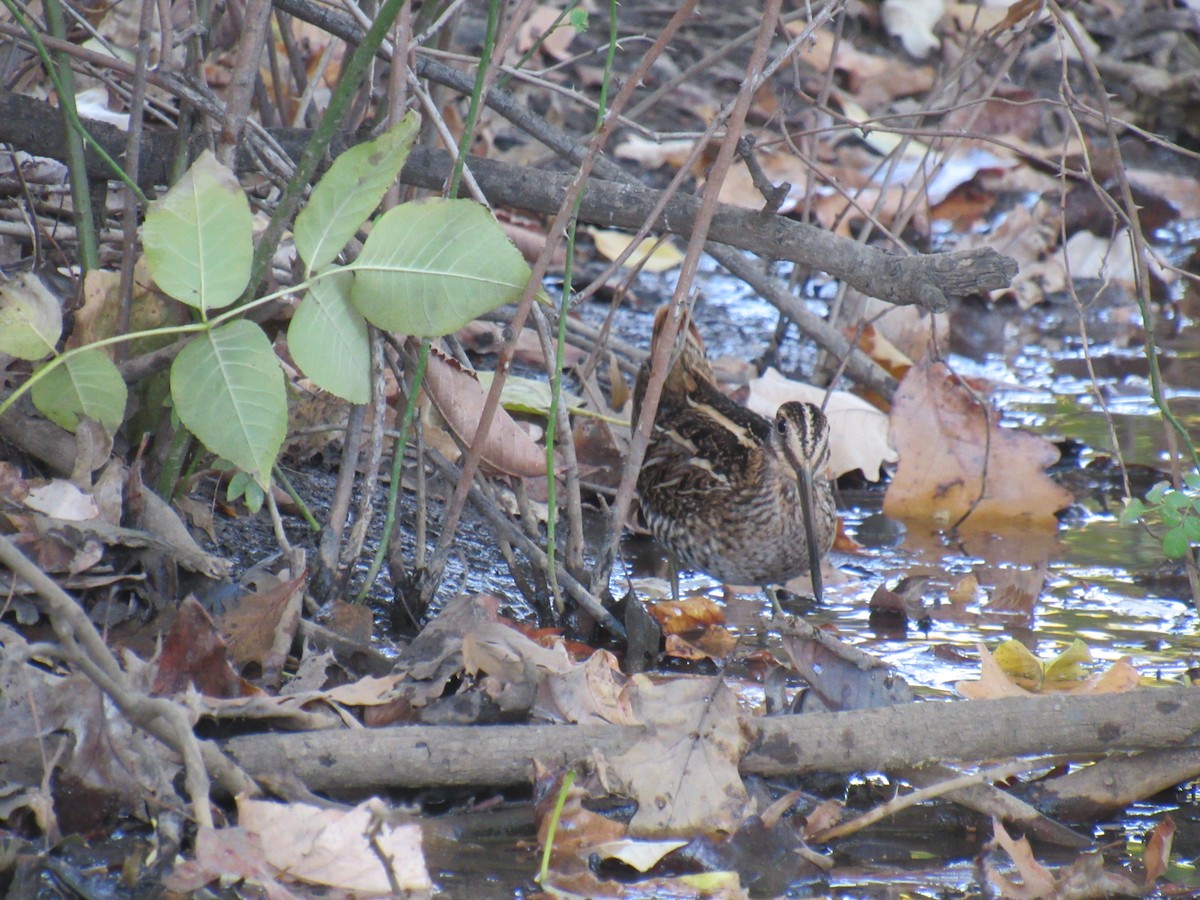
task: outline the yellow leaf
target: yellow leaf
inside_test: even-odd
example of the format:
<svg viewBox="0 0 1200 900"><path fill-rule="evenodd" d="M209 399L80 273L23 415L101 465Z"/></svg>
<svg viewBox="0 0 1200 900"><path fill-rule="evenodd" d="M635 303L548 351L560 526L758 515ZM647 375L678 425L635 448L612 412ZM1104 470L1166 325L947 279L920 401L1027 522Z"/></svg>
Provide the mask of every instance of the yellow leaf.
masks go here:
<svg viewBox="0 0 1200 900"><path fill-rule="evenodd" d="M1048 685L1060 685L1064 682L1072 682L1084 680L1090 674L1085 670L1084 666L1091 663L1093 659L1088 646L1079 639L1075 639L1069 646L1045 666L1045 679Z"/></svg>
<svg viewBox="0 0 1200 900"><path fill-rule="evenodd" d="M669 240L658 244L657 239L646 238L630 255L622 265L626 268L634 268L640 266L650 272L664 272L677 267L682 263L684 256ZM631 237L626 233L619 231L590 228L588 232L592 237L599 253L609 260L614 260L624 252L631 242Z"/></svg>
<svg viewBox="0 0 1200 900"><path fill-rule="evenodd" d="M1043 663L1022 644L1014 640L1008 640L997 647L993 654L995 660L1005 674L1016 683L1027 688L1037 688L1043 680Z"/></svg>

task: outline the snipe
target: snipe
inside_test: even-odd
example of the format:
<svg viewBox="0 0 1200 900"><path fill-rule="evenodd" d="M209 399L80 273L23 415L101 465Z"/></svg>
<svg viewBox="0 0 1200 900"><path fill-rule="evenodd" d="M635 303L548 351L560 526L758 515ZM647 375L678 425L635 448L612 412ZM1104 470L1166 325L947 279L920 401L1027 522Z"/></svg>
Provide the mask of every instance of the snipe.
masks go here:
<svg viewBox="0 0 1200 900"><path fill-rule="evenodd" d="M699 332L689 320L680 328L681 339L664 386L646 454L636 485L647 527L679 566L708 573L724 583L770 587L810 571L816 600L822 599L821 559L829 550L836 534L836 515L831 485L824 471L829 457L829 424L820 409L811 403L789 402L779 407L773 421L737 404L718 390ZM638 373L634 394L634 423L638 420L649 377L649 360ZM653 343L659 342L669 307L664 306L656 314Z"/></svg>

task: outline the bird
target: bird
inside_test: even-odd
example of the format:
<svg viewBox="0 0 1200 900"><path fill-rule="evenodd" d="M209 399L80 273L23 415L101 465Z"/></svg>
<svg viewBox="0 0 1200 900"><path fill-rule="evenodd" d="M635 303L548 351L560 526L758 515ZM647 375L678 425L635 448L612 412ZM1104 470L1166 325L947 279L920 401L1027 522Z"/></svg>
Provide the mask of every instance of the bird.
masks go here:
<svg viewBox="0 0 1200 900"><path fill-rule="evenodd" d="M790 401L781 405L772 420L735 403L718 388L700 333L688 316L681 322L679 343L673 353L636 486L640 506L649 531L673 558L672 591L677 598L676 567L704 572L727 584L762 586L777 613L782 611L771 587L810 572L815 599L820 603L823 589L820 564L835 540L837 521L832 486L826 472L831 431L825 414L813 403ZM639 421L651 370L648 359L638 371L633 400L633 424ZM671 307L668 303L657 311L651 346L660 342Z"/></svg>

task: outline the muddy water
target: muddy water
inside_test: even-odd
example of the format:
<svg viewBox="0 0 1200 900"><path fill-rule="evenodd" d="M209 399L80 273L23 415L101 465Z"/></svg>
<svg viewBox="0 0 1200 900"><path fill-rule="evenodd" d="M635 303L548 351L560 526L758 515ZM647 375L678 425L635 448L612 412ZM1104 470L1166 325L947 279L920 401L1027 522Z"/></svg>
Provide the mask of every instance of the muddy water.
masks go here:
<svg viewBox="0 0 1200 900"><path fill-rule="evenodd" d="M959 372L983 376L995 384L994 397L1006 424L1027 428L1062 444L1067 454L1055 473L1078 498L1055 535L967 534L954 539L887 521L881 514L882 490L861 484L844 486L839 494L846 531L864 547L860 553L834 553L823 605L798 607L811 621L835 626L846 639L894 664L922 695L949 696L956 682L978 676L975 646L1015 637L1046 658L1077 637L1086 642L1099 666L1128 654L1144 675L1179 680L1200 651L1195 611L1180 567L1165 561L1158 541L1145 531L1116 524L1124 488L1113 465L1106 406L1137 493L1144 493L1160 476L1167 450L1161 421L1149 397L1140 332L1127 306L1089 309L1082 315L1097 380L1095 389L1081 357L1080 315L1066 303L1035 311L964 306L954 314L951 364ZM884 823L859 840L842 842L832 878L818 887L794 885L794 897L825 893L888 896L907 890L924 895L961 890L976 877L970 859L977 848L955 845L928 816L923 822ZM537 862L527 848L534 840L527 806L501 808L496 833L430 844L430 866L446 896L516 896L528 888ZM763 352L777 322L773 309L730 280L709 273L697 319L713 354L753 359ZM1199 329L1187 324L1164 345L1163 366L1178 411L1189 426L1200 426ZM522 605L501 560L489 558L487 526L471 518L463 530L474 548L453 562L447 582L508 597L519 616ZM924 575L923 610L904 627L883 629L873 626L867 606L877 587ZM629 575L643 597L667 594L662 553L647 539L628 539L613 584L614 594L624 594ZM992 612L987 597L1003 579L1044 565L1046 580L1036 603L1027 614ZM639 282L643 305L620 312L616 333L631 343L644 346L658 297L670 296L670 278ZM766 601L754 595L727 605L731 627L751 641L770 640ZM776 364L790 375L812 371L812 354L792 333ZM1135 836L1158 821L1161 810L1138 806L1117 823L1124 837ZM973 572L981 584L975 600L956 606L947 602L951 587ZM711 579L696 574L683 580L682 589L722 595ZM488 825L489 816L477 810L466 816L474 828ZM590 304L583 314L599 321L604 308ZM742 695L745 702L756 702L752 685ZM1177 838L1177 857L1188 854ZM407 504L404 526L412 526Z"/></svg>
<svg viewBox="0 0 1200 900"><path fill-rule="evenodd" d="M1117 525L1125 490L1110 435L1115 434L1136 496L1166 477L1167 444L1160 416L1151 399L1140 319L1132 303L1098 301L1082 309L1066 300L1025 312L1013 306L961 305L953 315L950 365L961 374L982 376L995 385L992 397L1007 425L1028 429L1060 444L1065 456L1053 472L1077 496L1055 535L967 533L956 538L882 520L882 491L868 487L841 491L842 515L847 532L864 546L862 553L834 553L823 606L806 612L811 620L834 624L847 638L896 664L910 681L932 692L951 691L955 681L975 676L974 646L1016 637L1042 657L1051 657L1076 636L1089 645L1098 667L1127 654L1145 675L1179 680L1200 651L1190 590L1180 565L1167 561L1156 538L1141 528ZM706 276L697 320L714 356L726 353L750 360L764 351L777 319L771 306L715 274ZM1185 321L1163 323L1176 333L1161 340L1160 360L1173 411L1200 436L1200 329ZM916 574L930 579L922 593L924 619L882 632L872 627L867 604L877 588ZM1045 584L1029 614L990 612L988 598L999 582L1044 565ZM811 356L793 339L780 352L779 367L798 377L811 370ZM951 605L946 598L951 587L973 572L981 585L973 603ZM628 317L629 340L645 342L647 311ZM711 580L699 574L684 580L684 588L722 594ZM647 550L626 543L643 574ZM663 591L661 583L649 581L650 592ZM669 275L660 286L669 294Z"/></svg>

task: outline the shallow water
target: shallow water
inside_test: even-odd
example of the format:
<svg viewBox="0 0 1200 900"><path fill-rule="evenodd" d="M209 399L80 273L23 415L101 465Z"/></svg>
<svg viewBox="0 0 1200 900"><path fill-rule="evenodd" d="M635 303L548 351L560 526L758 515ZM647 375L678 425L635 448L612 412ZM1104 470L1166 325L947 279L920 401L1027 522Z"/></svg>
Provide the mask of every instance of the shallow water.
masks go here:
<svg viewBox="0 0 1200 900"><path fill-rule="evenodd" d="M960 305L952 317L950 367L962 374L982 376L994 385L992 397L1006 425L1024 428L1066 446L1071 454L1054 471L1077 496L1055 534L977 534L954 540L916 526L883 528L904 533L897 542L878 541L882 491L845 491L840 504L846 532L865 546L862 552L830 554L838 573L826 580L825 603L808 618L835 626L848 639L895 663L909 680L928 689L950 690L955 681L975 675L977 664L936 650L951 644L974 656L973 645L1015 637L1046 659L1077 637L1089 644L1098 666L1127 654L1144 674L1180 680L1200 648L1196 614L1181 566L1165 560L1159 540L1140 527L1122 527L1116 521L1124 496L1119 469L1107 462L1114 456L1110 434L1116 435L1136 496L1166 477L1167 444L1160 413L1151 400L1137 307L1095 304L1080 310L1065 300L1026 312L1011 306ZM729 353L743 359L755 358L766 346L778 319L773 307L711 270L704 277L697 321L713 356ZM1187 427L1200 433L1200 328L1185 320L1171 337L1160 339L1160 361L1173 411ZM911 623L904 633L876 634L869 621L868 604L876 588L919 573L931 578L924 594L927 631ZM1031 568L1046 565L1045 585L1030 616L989 614L986 595L1006 570ZM982 591L965 609L950 608L945 597L951 586L970 571L979 577ZM793 339L780 350L780 365L796 378L811 369L811 354ZM681 587L722 595L710 578L692 574ZM637 341L636 329L648 330L646 313L632 316L630 340ZM659 295L670 294L670 275L657 277ZM1092 381L1083 351L1086 346L1096 378ZM643 562L653 552L639 548Z"/></svg>

